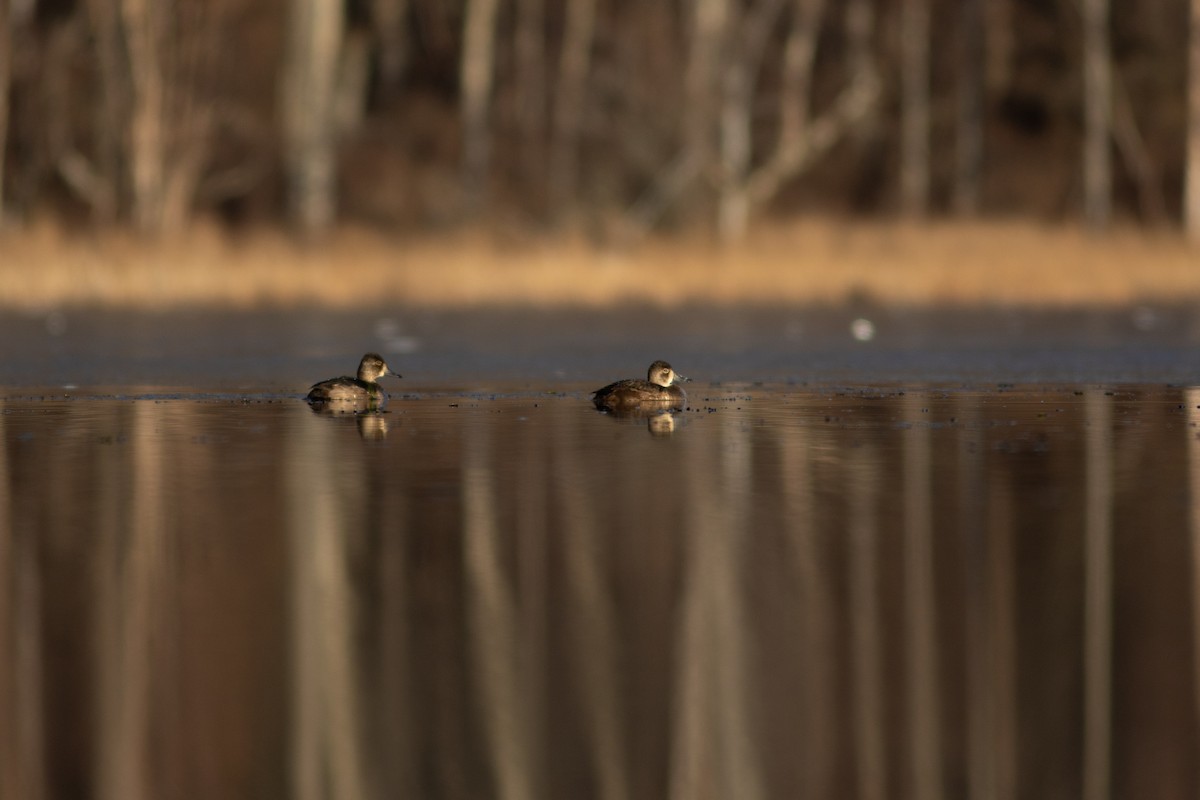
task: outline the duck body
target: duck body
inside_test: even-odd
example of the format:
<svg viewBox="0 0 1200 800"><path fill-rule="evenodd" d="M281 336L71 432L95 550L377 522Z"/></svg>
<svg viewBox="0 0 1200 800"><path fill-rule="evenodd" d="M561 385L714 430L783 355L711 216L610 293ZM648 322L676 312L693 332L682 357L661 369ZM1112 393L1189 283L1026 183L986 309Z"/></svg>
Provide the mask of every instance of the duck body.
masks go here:
<svg viewBox="0 0 1200 800"><path fill-rule="evenodd" d="M389 397L377 380L385 375L401 376L388 368L382 357L374 353L369 353L363 356L356 377L344 376L321 381L310 388L306 398L309 403L318 407L349 411L375 411L383 408Z"/></svg>
<svg viewBox="0 0 1200 800"><path fill-rule="evenodd" d="M627 379L615 382L593 392L593 401L597 409L617 413L649 411L681 410L686 407L686 392L676 383L690 380L675 372L666 361L655 361L649 368L647 380Z"/></svg>
<svg viewBox="0 0 1200 800"><path fill-rule="evenodd" d="M314 385L310 390L307 396L309 402L340 402L361 400L365 401L373 399L386 399L386 393L378 382L372 382L364 381L354 377L344 376L336 378L329 379Z"/></svg>
<svg viewBox="0 0 1200 800"><path fill-rule="evenodd" d="M686 403L686 394L679 386L663 387L645 380L635 379L626 379L611 384L600 389L593 393L593 400L598 409L615 411L649 406L678 407L682 408Z"/></svg>

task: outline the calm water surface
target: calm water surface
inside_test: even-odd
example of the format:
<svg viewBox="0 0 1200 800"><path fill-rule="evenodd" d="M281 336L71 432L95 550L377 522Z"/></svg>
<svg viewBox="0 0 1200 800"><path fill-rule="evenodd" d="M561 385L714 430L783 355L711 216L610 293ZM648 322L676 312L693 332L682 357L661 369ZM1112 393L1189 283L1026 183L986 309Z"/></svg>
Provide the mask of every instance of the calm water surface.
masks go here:
<svg viewBox="0 0 1200 800"><path fill-rule="evenodd" d="M691 384L689 411L670 417L613 420L589 408L591 383L557 383L552 394L504 384L485 394L433 388L394 395L387 414L365 418L316 416L295 394L126 393L76 396L6 392L0 429L0 798L573 798L1194 797L1198 795L1197 607L1200 602L1200 391L1156 385L865 385Z"/></svg>

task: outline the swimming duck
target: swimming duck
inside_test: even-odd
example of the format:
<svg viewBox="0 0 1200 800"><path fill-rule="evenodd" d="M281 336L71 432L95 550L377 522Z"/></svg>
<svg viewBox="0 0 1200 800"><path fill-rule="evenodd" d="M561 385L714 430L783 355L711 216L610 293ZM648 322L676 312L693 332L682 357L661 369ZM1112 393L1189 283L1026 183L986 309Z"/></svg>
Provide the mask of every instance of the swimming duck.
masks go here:
<svg viewBox="0 0 1200 800"><path fill-rule="evenodd" d="M613 412L624 412L642 410L683 409L686 404L686 394L676 383L691 380L679 374L665 361L657 360L651 364L648 371L647 380L627 379L610 384L594 392L593 399L597 409Z"/></svg>
<svg viewBox="0 0 1200 800"><path fill-rule="evenodd" d="M329 404L352 411L367 410L377 410L387 402L387 395L377 380L387 374L399 378L403 376L388 368L382 357L375 353L367 353L363 357L358 368L357 377L344 376L323 381L312 386L307 396L307 401L312 404Z"/></svg>

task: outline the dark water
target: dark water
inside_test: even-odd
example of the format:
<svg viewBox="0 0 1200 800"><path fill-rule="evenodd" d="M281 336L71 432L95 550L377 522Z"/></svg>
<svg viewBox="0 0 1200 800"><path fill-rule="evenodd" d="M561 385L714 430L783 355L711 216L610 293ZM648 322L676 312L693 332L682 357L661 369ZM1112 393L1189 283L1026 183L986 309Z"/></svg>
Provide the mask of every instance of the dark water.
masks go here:
<svg viewBox="0 0 1200 800"><path fill-rule="evenodd" d="M394 397L388 414L368 419L318 417L295 397L171 396L8 398L0 415L0 644L2 797L419 797L423 798L642 797L1195 797L1197 790L1196 614L1200 532L1200 392L1159 386L951 388L698 385L690 411L657 420L615 420L592 411L582 384L555 391L423 392Z"/></svg>
<svg viewBox="0 0 1200 800"><path fill-rule="evenodd" d="M864 310L564 314L50 314L0 318L0 518L0 798L46 798L1192 798L1200 794L1200 390L1200 321L1184 309L1044 316L1001 313L915 317ZM593 411L586 392L664 357L689 376L690 410L671 417L614 420ZM403 374L386 415L318 417L299 399L311 381L350 370L365 349L379 349ZM869 314L877 335L858 342L847 331Z"/></svg>

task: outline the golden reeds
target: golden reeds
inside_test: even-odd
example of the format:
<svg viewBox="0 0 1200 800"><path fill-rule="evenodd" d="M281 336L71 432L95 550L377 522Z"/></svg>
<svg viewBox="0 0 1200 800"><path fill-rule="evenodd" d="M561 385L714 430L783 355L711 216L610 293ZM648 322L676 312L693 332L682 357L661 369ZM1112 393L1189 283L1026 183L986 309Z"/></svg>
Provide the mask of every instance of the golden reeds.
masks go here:
<svg viewBox="0 0 1200 800"><path fill-rule="evenodd" d="M1200 299L1200 251L1174 234L1126 230L1095 237L1076 229L1015 222L917 225L825 221L763 227L738 246L719 246L703 235L661 238L624 248L598 246L576 239L515 240L482 233L402 238L345 228L319 244L305 246L277 232L263 231L233 236L203 227L174 238L148 244L119 233L65 235L52 226L35 226L0 237L0 307L36 309L72 304L143 308L202 305L243 307L313 305L337 307L393 302L433 306L508 304L602 306L628 300L668 306L689 303L836 303L863 298L902 306L1000 304L1041 306L1104 305Z"/></svg>

